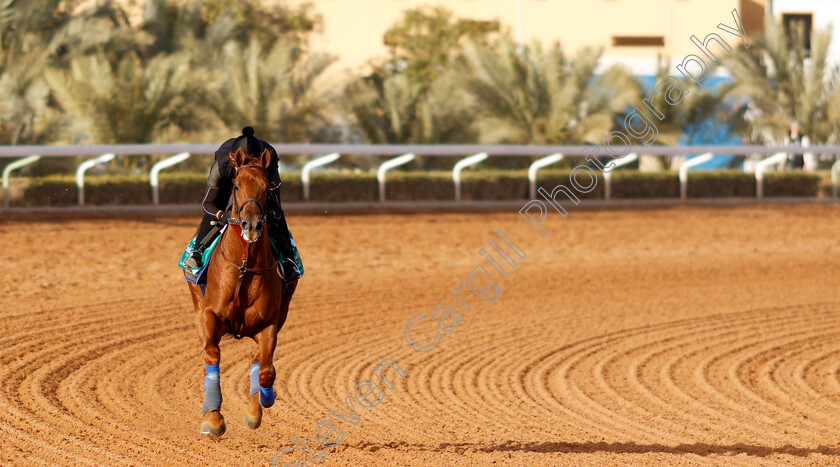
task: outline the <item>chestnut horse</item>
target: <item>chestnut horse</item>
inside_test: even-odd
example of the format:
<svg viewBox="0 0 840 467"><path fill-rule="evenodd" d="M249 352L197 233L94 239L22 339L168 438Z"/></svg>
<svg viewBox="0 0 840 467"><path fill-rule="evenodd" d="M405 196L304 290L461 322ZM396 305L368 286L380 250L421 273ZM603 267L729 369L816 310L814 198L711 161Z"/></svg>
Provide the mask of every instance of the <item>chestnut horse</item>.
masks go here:
<svg viewBox="0 0 840 467"><path fill-rule="evenodd" d="M199 339L203 342L205 370L201 433L220 437L227 429L220 411L222 401L219 372L220 352L219 342L226 333L238 339L244 336L252 338L256 344L250 356L250 399L245 416L245 424L251 428L256 428L261 424L262 408L272 406L275 400L273 385L276 375L273 359L278 333L286 319L291 298L297 285L297 280L284 284L272 252L267 229L265 206L268 186L267 171L271 158L267 149L256 159L249 158L239 149L232 157L236 174L233 181L233 211L229 224L208 263L206 294L202 294L198 285L189 283L196 314Z"/></svg>

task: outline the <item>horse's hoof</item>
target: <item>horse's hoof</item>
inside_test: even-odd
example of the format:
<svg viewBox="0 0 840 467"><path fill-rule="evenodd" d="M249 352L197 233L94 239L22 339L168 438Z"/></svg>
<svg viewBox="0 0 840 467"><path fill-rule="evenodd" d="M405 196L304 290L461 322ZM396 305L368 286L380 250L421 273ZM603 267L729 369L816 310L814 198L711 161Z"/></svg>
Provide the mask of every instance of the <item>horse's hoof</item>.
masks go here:
<svg viewBox="0 0 840 467"><path fill-rule="evenodd" d="M219 411L212 411L205 414L201 427L201 434L208 434L217 437L223 435L226 430L226 425L223 417Z"/></svg>
<svg viewBox="0 0 840 467"><path fill-rule="evenodd" d="M262 408L259 401L259 394L257 393L252 396L249 404L248 404L244 418L245 425L254 430L261 425L262 413Z"/></svg>

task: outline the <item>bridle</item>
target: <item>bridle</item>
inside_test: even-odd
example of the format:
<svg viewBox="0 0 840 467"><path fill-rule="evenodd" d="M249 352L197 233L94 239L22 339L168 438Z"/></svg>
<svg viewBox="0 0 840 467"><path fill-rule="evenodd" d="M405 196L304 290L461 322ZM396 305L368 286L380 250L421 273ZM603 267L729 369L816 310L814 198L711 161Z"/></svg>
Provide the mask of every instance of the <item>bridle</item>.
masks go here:
<svg viewBox="0 0 840 467"><path fill-rule="evenodd" d="M237 217L235 218L227 220L229 224L241 226L241 209L251 202L256 203L260 210L261 216L258 225L264 225L267 218L267 214L263 203L258 198L249 198L244 201L240 207L237 202L235 194L238 190L238 186L234 180L234 195L232 198L234 211ZM239 169L246 168L257 168L266 173L266 169L262 165L254 164L240 166Z"/></svg>
<svg viewBox="0 0 840 467"><path fill-rule="evenodd" d="M228 320L228 324L231 330L233 337L238 340L243 337L241 333L244 320L238 319L238 314L239 294L244 277L248 273L253 273L259 275L276 269L280 260L276 260L272 266L267 268L256 268L248 267L247 264L252 243L245 240L241 235L236 235L243 244L243 252L241 264L238 265L228 258L223 249L223 244L220 243L219 250L223 258L230 264L239 270L239 274L232 302L232 314L233 320ZM234 211L237 218L229 219L227 224L242 227L241 216L241 211L244 206L251 202L256 203L260 210L261 218L258 225L265 226L267 215L264 205L258 198L248 198L239 205L236 199L236 192L239 188L234 180L234 193L232 197ZM258 168L265 172L267 171L262 165L252 164L239 166L239 169L244 168ZM238 323L239 329L234 330L234 322Z"/></svg>

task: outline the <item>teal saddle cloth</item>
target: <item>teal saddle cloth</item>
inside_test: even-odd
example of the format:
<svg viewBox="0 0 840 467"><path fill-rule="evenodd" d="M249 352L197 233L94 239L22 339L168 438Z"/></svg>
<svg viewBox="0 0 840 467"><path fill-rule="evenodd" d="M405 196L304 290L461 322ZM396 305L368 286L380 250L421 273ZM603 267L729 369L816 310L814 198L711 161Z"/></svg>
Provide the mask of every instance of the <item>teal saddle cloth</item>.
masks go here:
<svg viewBox="0 0 840 467"><path fill-rule="evenodd" d="M191 240L186 247L179 260L178 266L185 271L185 279L190 282L198 284L203 277L212 254L228 226L225 225L207 249L203 252L201 264L199 268L189 268L184 263L192 256L197 240L195 235ZM289 231L294 254L294 260L302 276L304 271L302 262L295 242ZM282 263L285 259L280 252L273 240L271 241L274 256Z"/></svg>

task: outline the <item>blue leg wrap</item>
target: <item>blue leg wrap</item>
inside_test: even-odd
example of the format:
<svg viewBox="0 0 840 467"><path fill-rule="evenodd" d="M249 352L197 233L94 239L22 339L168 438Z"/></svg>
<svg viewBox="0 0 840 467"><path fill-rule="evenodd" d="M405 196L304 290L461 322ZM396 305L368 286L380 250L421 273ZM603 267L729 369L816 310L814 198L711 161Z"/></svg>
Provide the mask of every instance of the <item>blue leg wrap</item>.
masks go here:
<svg viewBox="0 0 840 467"><path fill-rule="evenodd" d="M259 374L260 364L255 364L250 366L250 375L249 373L250 383L249 398L254 397L252 396L258 392L260 388L259 383Z"/></svg>
<svg viewBox="0 0 840 467"><path fill-rule="evenodd" d="M204 381L204 397L202 405L202 415L209 411L217 411L221 410L222 398L220 383L220 374L218 365L205 365L206 375Z"/></svg>
<svg viewBox="0 0 840 467"><path fill-rule="evenodd" d="M275 393L272 386L267 388L260 386L260 405L266 408L270 407L274 404L276 397Z"/></svg>

